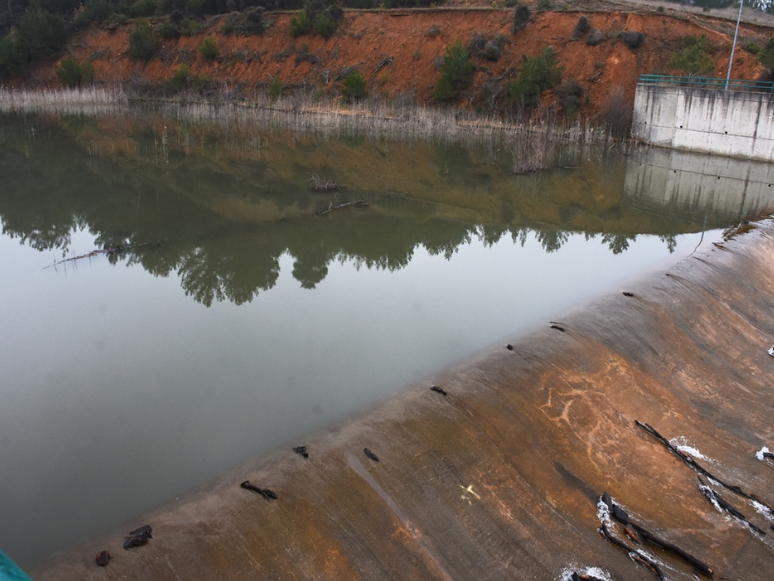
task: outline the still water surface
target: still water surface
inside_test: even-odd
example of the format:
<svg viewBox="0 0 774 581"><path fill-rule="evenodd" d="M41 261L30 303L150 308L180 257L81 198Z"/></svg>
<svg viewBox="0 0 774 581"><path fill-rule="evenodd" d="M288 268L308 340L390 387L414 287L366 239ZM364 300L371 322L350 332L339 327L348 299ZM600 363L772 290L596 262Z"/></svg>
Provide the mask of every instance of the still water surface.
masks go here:
<svg viewBox="0 0 774 581"><path fill-rule="evenodd" d="M0 117L0 217L4 226L0 242L0 369L0 548L26 567L48 554L169 500L243 461L278 446L311 445L303 435L428 376L444 366L547 320L572 304L599 293L623 291L628 278L681 257L719 237L717 228L773 205L766 196L741 195L733 187L703 199L680 194L691 187L662 186L662 178L678 172L659 158L598 157L581 154L540 175L512 177L507 153L494 147L339 141L273 134L223 135L220 130L172 120ZM311 173L348 185L347 189L326 199L306 186ZM315 215L332 204L360 199L370 205ZM68 260L111 245L136 245L126 251ZM681 159L680 175L690 182L693 165Z"/></svg>

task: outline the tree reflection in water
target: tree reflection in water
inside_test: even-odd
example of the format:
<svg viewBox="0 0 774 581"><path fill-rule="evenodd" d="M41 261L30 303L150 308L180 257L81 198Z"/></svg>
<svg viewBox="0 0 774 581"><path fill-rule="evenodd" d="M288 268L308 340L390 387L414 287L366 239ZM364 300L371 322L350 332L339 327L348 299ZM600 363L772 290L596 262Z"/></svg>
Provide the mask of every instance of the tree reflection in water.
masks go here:
<svg viewBox="0 0 774 581"><path fill-rule="evenodd" d="M4 118L0 141L0 171L3 176L0 205L4 234L38 250L60 249L67 255L73 230L87 228L101 247L146 245L107 256L111 262L139 265L154 276L178 275L185 293L206 307L223 300L242 305L278 283L280 257L287 252L294 258L292 275L305 288L312 289L326 278L331 261L351 261L358 267L397 270L409 264L417 246L448 259L461 247L475 239L490 247L507 234L523 246L532 234L547 253L558 252L576 231L592 238L598 235L615 255L625 251L639 233L656 234L673 252L676 234L700 230L698 223L649 215L625 206L621 160L603 160L590 169L558 170L540 176L514 177L504 174L496 152L425 144L390 144L389 149L368 143L318 143L306 138L300 146L287 139L276 144L282 155L271 161L245 159L245 151L223 156L217 137L200 138L201 148L160 151L152 125L110 136L112 147L124 142L132 144L119 154L94 156L92 143L103 138L96 123L69 119ZM341 195L356 199L367 195L370 205L365 209L350 209L322 217L313 214L324 198L306 188L306 175L328 169L334 158L341 159L340 182L361 183L361 174L346 173L346 166L385 164L370 176L368 183L400 185L400 189L348 190ZM321 163L313 159L333 149L337 150Z"/></svg>

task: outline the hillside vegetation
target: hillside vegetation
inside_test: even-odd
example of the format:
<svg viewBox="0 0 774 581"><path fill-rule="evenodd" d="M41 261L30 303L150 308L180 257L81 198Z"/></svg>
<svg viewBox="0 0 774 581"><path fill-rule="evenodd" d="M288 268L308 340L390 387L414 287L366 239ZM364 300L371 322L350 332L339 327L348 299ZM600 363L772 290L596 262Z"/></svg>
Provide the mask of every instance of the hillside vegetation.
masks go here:
<svg viewBox="0 0 774 581"><path fill-rule="evenodd" d="M704 0L711 12L698 15L677 10L674 3L655 6L645 3L603 2L494 0L488 7L451 6L424 8L395 8L421 5L428 0L389 0L378 4L393 10L362 10L375 6L375 0L346 0L341 4L320 0L145 0L133 3L96 0L47 0L35 4L11 3L0 10L0 28L6 32L0 44L0 77L11 86L32 88L118 83L139 97L166 98L181 92L248 102L260 94L269 98L298 95L310 100L340 99L344 103L365 99L426 104L436 102L492 113L529 113L550 109L568 116L606 116L632 100L637 78L644 73L726 76L734 22L712 17L712 10L729 3L724 0ZM743 25L731 75L736 78L766 78L774 59L770 28L748 23Z"/></svg>

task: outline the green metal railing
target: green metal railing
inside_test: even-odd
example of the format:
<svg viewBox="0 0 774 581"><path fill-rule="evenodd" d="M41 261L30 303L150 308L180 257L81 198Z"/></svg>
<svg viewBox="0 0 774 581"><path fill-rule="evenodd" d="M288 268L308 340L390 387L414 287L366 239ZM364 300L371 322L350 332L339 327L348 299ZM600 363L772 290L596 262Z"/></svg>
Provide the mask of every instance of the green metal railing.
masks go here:
<svg viewBox="0 0 774 581"><path fill-rule="evenodd" d="M639 77L638 84L681 86L708 89L753 92L761 92L774 93L774 82L746 80L729 80L718 78L710 78L683 76L675 76L644 74Z"/></svg>

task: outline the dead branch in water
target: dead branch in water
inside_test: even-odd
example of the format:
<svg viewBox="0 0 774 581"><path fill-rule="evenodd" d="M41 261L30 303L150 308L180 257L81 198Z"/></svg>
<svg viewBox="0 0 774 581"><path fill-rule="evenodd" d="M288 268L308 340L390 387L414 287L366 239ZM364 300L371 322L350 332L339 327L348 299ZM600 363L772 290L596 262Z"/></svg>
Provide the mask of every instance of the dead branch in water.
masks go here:
<svg viewBox="0 0 774 581"><path fill-rule="evenodd" d="M81 255L65 259L43 268L44 269L52 267L56 268L58 266L67 263L104 254L108 256L116 256L124 253L129 250L139 247L148 245L150 243L137 243L139 244L123 245L117 245L107 246L102 249L96 249L86 254Z"/></svg>
<svg viewBox="0 0 774 581"><path fill-rule="evenodd" d="M309 188L312 190L322 192L337 191L343 189L345 185L321 179L318 174L310 174L309 184Z"/></svg>
<svg viewBox="0 0 774 581"><path fill-rule="evenodd" d="M368 206L368 202L364 199L359 199L361 200L357 200L336 205L334 206L332 202L328 207L328 208L322 211L318 212L318 215L324 215L329 213L335 210L342 209L348 207L354 206L359 207L364 207Z"/></svg>

